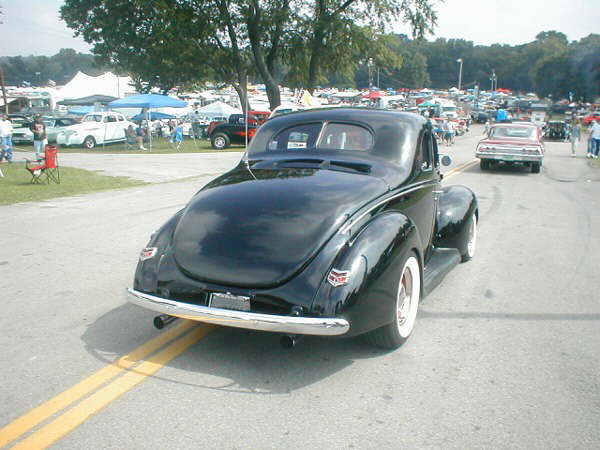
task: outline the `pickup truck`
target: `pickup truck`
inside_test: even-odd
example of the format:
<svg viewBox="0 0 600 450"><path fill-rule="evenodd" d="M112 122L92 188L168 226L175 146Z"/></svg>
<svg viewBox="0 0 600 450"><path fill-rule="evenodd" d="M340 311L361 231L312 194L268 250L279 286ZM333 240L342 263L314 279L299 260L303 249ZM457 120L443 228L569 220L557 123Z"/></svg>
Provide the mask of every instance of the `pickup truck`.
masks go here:
<svg viewBox="0 0 600 450"><path fill-rule="evenodd" d="M208 132L211 142L212 147L218 150L226 149L232 144L245 144L246 140L246 131L245 116L242 114L233 114L229 117L228 121L209 125ZM264 117L259 114L253 114L251 110L248 120L248 125L247 129L248 135L248 142L251 140L259 126L264 122Z"/></svg>

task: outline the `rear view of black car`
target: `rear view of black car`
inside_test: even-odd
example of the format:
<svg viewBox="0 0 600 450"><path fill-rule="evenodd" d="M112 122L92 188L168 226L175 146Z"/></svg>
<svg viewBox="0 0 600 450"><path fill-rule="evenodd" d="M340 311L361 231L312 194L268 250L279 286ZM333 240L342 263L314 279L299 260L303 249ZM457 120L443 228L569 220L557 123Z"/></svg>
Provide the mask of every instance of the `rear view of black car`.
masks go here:
<svg viewBox="0 0 600 450"><path fill-rule="evenodd" d="M285 342L292 346L301 335L340 336L347 337L364 335L370 343L386 348L396 348L403 344L414 329L419 303L458 262L470 260L475 253L478 212L476 196L464 186L441 187L440 158L430 123L418 115L388 111L346 108L333 108L293 113L270 119L257 131L243 159L234 169L209 183L155 233L141 253L132 289L128 289L130 301L159 314L221 325L281 333Z"/></svg>

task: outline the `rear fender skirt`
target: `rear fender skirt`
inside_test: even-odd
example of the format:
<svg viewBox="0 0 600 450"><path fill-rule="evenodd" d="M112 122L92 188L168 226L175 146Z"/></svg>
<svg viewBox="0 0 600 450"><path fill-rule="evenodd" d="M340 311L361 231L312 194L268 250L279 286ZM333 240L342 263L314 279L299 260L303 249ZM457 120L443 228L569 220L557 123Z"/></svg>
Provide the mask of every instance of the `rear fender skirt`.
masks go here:
<svg viewBox="0 0 600 450"><path fill-rule="evenodd" d="M467 220L474 214L478 217L478 203L475 195L469 188L459 185L445 187L439 197L434 240L434 246L438 248L453 248L460 249L464 247L468 238Z"/></svg>
<svg viewBox="0 0 600 450"><path fill-rule="evenodd" d="M344 271L349 271L349 280L347 284L335 288L325 278L313 303L313 310L318 309L325 317L340 317L350 321L350 331L343 336L351 336L364 333L387 324L393 316L401 262L409 251L415 250L421 259L419 248L420 237L416 228L409 218L400 213L390 211L378 215L371 220L350 243L343 248L335 259L333 268Z"/></svg>

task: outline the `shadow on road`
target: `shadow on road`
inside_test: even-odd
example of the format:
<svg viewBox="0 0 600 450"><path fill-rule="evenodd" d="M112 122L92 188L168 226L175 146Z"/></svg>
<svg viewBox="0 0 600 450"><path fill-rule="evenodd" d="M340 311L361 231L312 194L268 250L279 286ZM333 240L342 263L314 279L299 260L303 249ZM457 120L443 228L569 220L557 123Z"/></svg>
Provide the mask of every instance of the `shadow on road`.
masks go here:
<svg viewBox="0 0 600 450"><path fill-rule="evenodd" d="M293 350L285 350L279 344L280 334L258 332L226 327L216 327L213 331L180 356L171 361L167 366L184 372L202 374L190 377L203 381L198 383L188 381L190 376L183 376L173 379L154 374L152 378L198 388L254 394L282 394L291 392L327 378L353 364L355 360L383 356L389 352L369 346L360 339L323 338L307 336L301 339ZM87 351L95 357L107 363L111 363L161 332L152 327L151 321L154 315L132 305L125 304L107 313L91 324L82 336Z"/></svg>

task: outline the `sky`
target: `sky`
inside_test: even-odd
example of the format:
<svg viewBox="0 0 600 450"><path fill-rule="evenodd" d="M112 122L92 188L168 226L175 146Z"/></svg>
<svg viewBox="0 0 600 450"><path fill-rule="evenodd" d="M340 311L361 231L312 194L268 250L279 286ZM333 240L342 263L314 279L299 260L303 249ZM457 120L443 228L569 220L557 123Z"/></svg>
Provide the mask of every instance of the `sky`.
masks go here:
<svg viewBox="0 0 600 450"><path fill-rule="evenodd" d="M565 33L570 40L578 40L592 33L600 33L600 0L447 0L443 2L434 0L438 16L438 24L433 35L426 36L429 41L439 37L471 40L478 45L488 45L495 43L515 45L533 41L540 31L556 30ZM0 5L4 14L0 19L0 56L33 55L53 56L62 48L72 48L78 51L88 53L91 47L80 38L73 37L73 32L60 20L58 10L65 0L0 0ZM410 28L400 23L393 26L396 32L410 34Z"/></svg>

